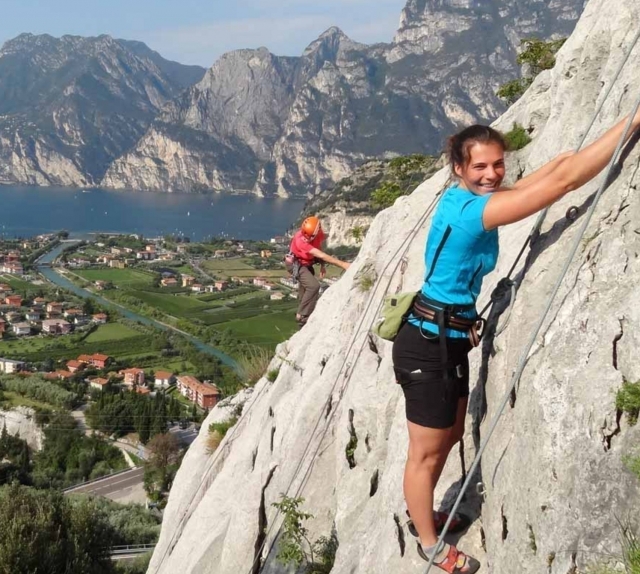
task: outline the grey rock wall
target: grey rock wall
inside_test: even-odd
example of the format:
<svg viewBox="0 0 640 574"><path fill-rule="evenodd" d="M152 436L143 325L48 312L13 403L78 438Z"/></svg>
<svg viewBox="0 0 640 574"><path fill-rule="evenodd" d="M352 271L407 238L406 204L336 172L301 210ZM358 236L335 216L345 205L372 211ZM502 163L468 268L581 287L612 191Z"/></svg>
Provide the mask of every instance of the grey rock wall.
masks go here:
<svg viewBox="0 0 640 574"><path fill-rule="evenodd" d="M164 60L141 43L126 43L105 35L95 38L68 36L57 38L47 35L21 34L0 47L0 184L17 184L76 186L95 185L101 180L110 164L140 139L162 107L178 95L183 89L183 82L197 74L197 70Z"/></svg>
<svg viewBox="0 0 640 574"><path fill-rule="evenodd" d="M35 422L35 410L24 407L20 407L9 411L0 410L0 432L5 425L8 433L13 436L19 434L20 438L27 441L29 447L37 451L41 449L43 445L44 434L42 430Z"/></svg>
<svg viewBox="0 0 640 574"><path fill-rule="evenodd" d="M326 292L306 327L277 349L271 368L281 368L274 383L262 378L245 404L243 417L213 456L205 453L206 423L178 473L149 573L281 574L287 571L276 562L278 517L272 505L284 492L305 497L304 509L316 516L309 524L311 540L334 531L340 544L332 574L406 574L425 571L405 524L402 479L407 443L403 398L393 379L390 343L375 339L370 346L367 335L385 291L418 289L424 272L423 253L428 224L420 219L447 182L449 174L444 169L375 218L357 261L339 282ZM620 550L618 520L636 519L640 500L639 481L624 468L623 456L637 453L640 427L631 427L615 410L615 395L624 380L640 380L638 289L640 146L636 144L603 197L527 363L512 406L508 406L475 480L484 484L485 498L471 492L463 507L475 520L458 545L482 561L484 574L566 574L586 571L594 562L613 561ZM515 120L532 129L533 143L509 158L511 175L530 171L577 144L635 32L640 10L636 0L591 0L573 36L561 50L556 68L540 76L522 99L496 123L507 130ZM438 504L447 509L460 487L463 459L467 468L507 388L525 343L558 276L585 210L602 178L598 179L553 206L538 238L516 270L520 285L508 326L502 334L471 353L473 388L463 456L451 455L436 493ZM632 107L640 75L640 45L618 81L588 139L595 138ZM485 304L498 280L507 273L533 223L534 217L500 230L501 255L497 270L486 280L480 305ZM372 289L363 293L359 279L370 272L380 279ZM353 432L358 437L352 469L345 452ZM579 221L570 225L564 214L572 204L581 208ZM403 275L398 269L403 245L407 245L408 268ZM486 395L487 415L482 417L482 395ZM266 531L264 551L258 551Z"/></svg>

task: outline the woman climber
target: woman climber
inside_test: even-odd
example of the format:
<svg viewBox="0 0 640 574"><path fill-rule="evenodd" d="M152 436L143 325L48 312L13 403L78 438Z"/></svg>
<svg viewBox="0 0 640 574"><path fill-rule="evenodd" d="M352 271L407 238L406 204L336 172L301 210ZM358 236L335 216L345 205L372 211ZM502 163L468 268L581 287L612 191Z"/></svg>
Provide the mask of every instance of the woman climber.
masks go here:
<svg viewBox="0 0 640 574"><path fill-rule="evenodd" d="M498 255L498 227L519 221L554 203L566 194L579 188L600 173L610 160L624 131L627 120L622 120L581 152L563 154L509 188L502 185L505 174L505 142L500 133L489 127L474 124L449 139L448 156L452 172L457 181L444 192L432 220L425 251L426 277L408 319L397 334L393 348L394 371L405 395L409 442L403 485L406 503L418 540L418 553L427 562L435 552L434 565L451 574L472 574L480 568L479 562L446 543L438 546L438 536L448 517L446 513L434 512L434 492L450 450L463 437L469 390L469 368L468 353L477 342L475 305L484 277L495 268ZM453 518L450 532L459 532L469 526L470 518L460 515ZM632 120L633 131L640 127L640 112Z"/></svg>

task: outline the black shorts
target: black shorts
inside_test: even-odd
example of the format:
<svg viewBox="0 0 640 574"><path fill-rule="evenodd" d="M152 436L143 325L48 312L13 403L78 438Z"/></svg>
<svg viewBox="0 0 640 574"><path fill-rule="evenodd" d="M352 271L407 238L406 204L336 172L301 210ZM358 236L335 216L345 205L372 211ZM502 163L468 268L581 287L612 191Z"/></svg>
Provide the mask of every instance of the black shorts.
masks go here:
<svg viewBox="0 0 640 574"><path fill-rule="evenodd" d="M405 396L407 420L424 427L443 429L452 427L455 423L459 399L469 396L469 367L468 354L472 347L468 339L447 338L447 348L449 371L446 379L442 363L440 341L438 337L427 339L421 334L419 329L409 323L405 323L396 337L393 347L393 362L397 380L401 385ZM418 380L406 381L406 373L422 372L422 376L414 375Z"/></svg>

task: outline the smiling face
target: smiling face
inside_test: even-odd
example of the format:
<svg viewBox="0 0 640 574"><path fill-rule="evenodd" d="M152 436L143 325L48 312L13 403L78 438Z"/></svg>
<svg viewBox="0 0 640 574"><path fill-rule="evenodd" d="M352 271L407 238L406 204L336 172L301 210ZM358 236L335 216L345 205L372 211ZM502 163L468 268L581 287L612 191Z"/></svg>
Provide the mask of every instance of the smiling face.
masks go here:
<svg viewBox="0 0 640 574"><path fill-rule="evenodd" d="M469 160L464 164L456 164L453 169L461 181L461 186L477 194L482 195L496 191L500 188L505 175L504 148L496 142L487 143L475 143L469 150Z"/></svg>

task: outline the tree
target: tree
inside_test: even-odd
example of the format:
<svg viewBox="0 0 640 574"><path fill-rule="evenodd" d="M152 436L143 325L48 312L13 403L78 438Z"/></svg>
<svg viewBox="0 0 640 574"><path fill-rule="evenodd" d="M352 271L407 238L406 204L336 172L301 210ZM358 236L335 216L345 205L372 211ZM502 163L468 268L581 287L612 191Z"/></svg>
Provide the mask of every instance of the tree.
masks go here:
<svg viewBox="0 0 640 574"><path fill-rule="evenodd" d="M279 510L283 517L282 533L279 541L277 559L280 563L286 566L292 565L298 568L305 564L304 574L329 574L333 567L338 546L338 540L334 533L329 537L322 536L312 543L309 537L308 529L304 525L307 520L313 518L312 514L303 512L300 508L304 502L304 498L290 498L283 494L280 501L272 505Z"/></svg>
<svg viewBox="0 0 640 574"><path fill-rule="evenodd" d="M392 206L399 197L406 194L406 192L402 190L398 184L394 182L385 182L377 189L372 193L371 197L372 205L377 208L384 209Z"/></svg>
<svg viewBox="0 0 640 574"><path fill-rule="evenodd" d="M83 311L85 315L91 315L95 314L96 310L94 301L90 298L85 298L83 304Z"/></svg>
<svg viewBox="0 0 640 574"><path fill-rule="evenodd" d="M566 40L566 38L546 42L535 38L521 40L521 51L517 58L517 63L524 67L522 78L516 79L506 83L501 86L496 93L499 98L503 99L506 103L510 105L516 102L524 93L532 83L535 78L540 72L553 68L556 61L555 56Z"/></svg>
<svg viewBox="0 0 640 574"><path fill-rule="evenodd" d="M529 67L529 72L528 76L536 77L540 72L553 68L556 62L555 56L565 42L566 38L558 39L560 40L545 41L535 38L521 40L521 46L522 50L517 59L518 64Z"/></svg>
<svg viewBox="0 0 640 574"><path fill-rule="evenodd" d="M149 460L149 464L159 470L163 469L177 462L179 451L178 441L174 435L169 432L164 434L159 434L153 437L147 446L150 455Z"/></svg>
<svg viewBox="0 0 640 574"><path fill-rule="evenodd" d="M193 422L198 422L199 417L198 416L198 411L196 403L194 402L192 406L191 413L191 418Z"/></svg>
<svg viewBox="0 0 640 574"><path fill-rule="evenodd" d="M0 489L0 572L37 572L43 574L83 574L87 573L104 574L111 572L109 552L114 538L114 532L107 522L104 513L87 501L73 506L62 494L52 490L38 491L24 486L14 485Z"/></svg>
<svg viewBox="0 0 640 574"><path fill-rule="evenodd" d="M151 421L149 412L149 408L147 405L144 410L143 416L139 418L138 431L139 439L142 444L146 444L149 440L151 432Z"/></svg>
<svg viewBox="0 0 640 574"><path fill-rule="evenodd" d="M153 492L153 486L157 485L160 491L164 491L168 489L177 469L177 465L180 451L177 440L174 435L170 433L155 435L151 440L147 446L150 455L145 470L145 489L149 492Z"/></svg>

